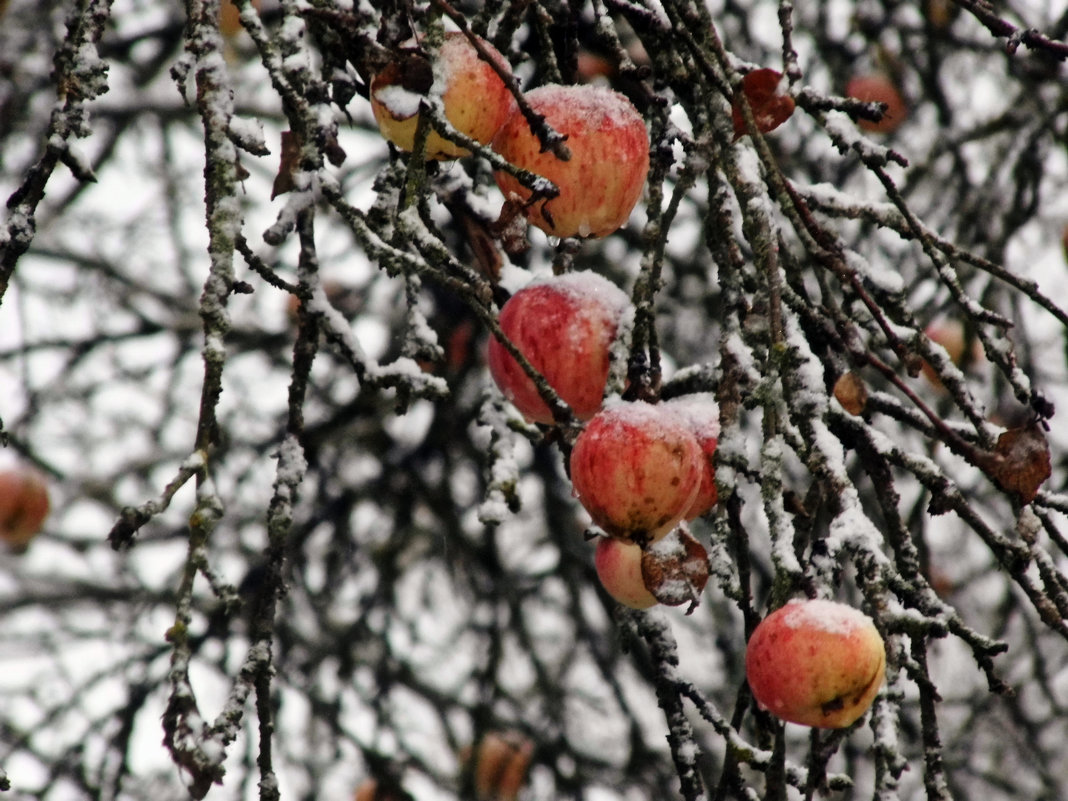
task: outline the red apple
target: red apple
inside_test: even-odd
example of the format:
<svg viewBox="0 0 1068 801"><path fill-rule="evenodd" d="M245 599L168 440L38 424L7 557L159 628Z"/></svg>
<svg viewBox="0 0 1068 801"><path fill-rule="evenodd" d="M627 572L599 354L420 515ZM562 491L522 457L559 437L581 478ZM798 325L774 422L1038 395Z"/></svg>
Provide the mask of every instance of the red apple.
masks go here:
<svg viewBox="0 0 1068 801"><path fill-rule="evenodd" d="M829 600L794 600L768 615L754 630L746 650L746 674L751 691L760 705L781 719L803 725L824 728L844 728L859 719L869 708L882 684L885 672L885 648L881 635L869 617L853 607Z"/></svg>
<svg viewBox="0 0 1068 801"><path fill-rule="evenodd" d="M900 92L893 82L884 74L875 73L852 77L845 88L846 96L866 102L878 102L887 104L882 119L877 122L862 118L857 120L858 127L866 131L880 133L889 133L897 129L908 116L908 109Z"/></svg>
<svg viewBox="0 0 1068 801"><path fill-rule="evenodd" d="M785 83L781 72L768 68L761 68L745 74L741 82L741 90L750 105L757 129L763 133L771 132L792 115L795 105L793 98L785 92ZM748 133L740 103L737 98L732 105L732 120L735 140Z"/></svg>
<svg viewBox="0 0 1068 801"><path fill-rule="evenodd" d="M50 510L49 492L44 476L34 469L27 467L19 467L0 471L0 539L13 549L20 551L26 548L32 539L39 533Z"/></svg>
<svg viewBox="0 0 1068 801"><path fill-rule="evenodd" d="M613 232L625 223L641 195L649 165L649 138L643 119L631 102L621 94L602 86L587 84L574 86L546 85L526 92L526 98L534 112L541 115L555 131L567 137L566 145L572 155L568 161L560 160L554 153L545 151L522 113L516 109L493 138L492 146L505 160L550 180L559 190L559 195L551 200L539 199L525 208L528 220L548 234L559 237L603 237ZM506 172L499 171L494 175L506 198L530 199L532 193Z"/></svg>
<svg viewBox="0 0 1068 801"><path fill-rule="evenodd" d="M579 271L534 281L518 291L504 304L499 317L502 331L544 377L579 419L588 419L600 408L610 365L610 348L631 305L627 295L606 278L589 271ZM492 377L502 392L529 421L553 424L552 413L538 393L534 383L499 341L491 339L488 346L488 364Z"/></svg>
<svg viewBox="0 0 1068 801"><path fill-rule="evenodd" d="M647 589L642 576L642 550L637 544L610 537L598 537L595 553L595 566L598 577L605 590L617 601L627 607L638 609L646 609L657 604L657 598Z"/></svg>
<svg viewBox="0 0 1068 801"><path fill-rule="evenodd" d="M700 487L703 459L701 447L687 426L660 404L618 401L608 405L595 415L576 439L570 457L571 478L576 495L595 523L610 535L643 545L660 539L682 520Z"/></svg>
<svg viewBox="0 0 1068 801"><path fill-rule="evenodd" d="M515 108L515 101L510 91L490 64L481 59L477 50L461 32L448 32L432 65L414 48L403 51L372 79L370 90L372 110L383 136L403 150L410 151L414 145L420 102L428 93L440 91L445 116L456 130L483 144L487 144ZM469 152L431 131L426 144L426 156L432 160L465 157ZM480 40L497 64L510 72L508 62L491 44Z"/></svg>
<svg viewBox="0 0 1068 801"><path fill-rule="evenodd" d="M684 520L693 520L711 510L716 504L718 497L715 479L715 454L720 430L718 406L712 393L695 393L675 398L664 403L665 408L673 413L677 414L694 435L701 447L703 456L700 487L685 515Z"/></svg>

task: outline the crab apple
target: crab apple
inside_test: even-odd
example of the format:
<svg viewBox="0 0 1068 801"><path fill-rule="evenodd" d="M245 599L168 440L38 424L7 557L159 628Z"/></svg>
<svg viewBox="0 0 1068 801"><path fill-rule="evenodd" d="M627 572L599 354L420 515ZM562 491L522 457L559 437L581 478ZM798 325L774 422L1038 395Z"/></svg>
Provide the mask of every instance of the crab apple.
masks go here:
<svg viewBox="0 0 1068 801"><path fill-rule="evenodd" d="M499 318L502 331L580 419L589 419L601 406L610 365L610 348L630 307L629 297L608 279L589 271L577 271L534 281L516 292L502 307ZM552 412L539 394L533 381L500 342L494 338L489 341L487 357L490 373L498 387L529 421L553 424Z"/></svg>
<svg viewBox="0 0 1068 801"><path fill-rule="evenodd" d="M0 471L0 540L6 543L11 549L19 551L24 550L41 529L50 509L50 501L48 487L44 478L40 473L30 467L17 467Z"/></svg>
<svg viewBox="0 0 1068 801"><path fill-rule="evenodd" d="M792 115L795 108L795 102L792 97L786 94L782 73L771 68L760 68L747 73L742 77L741 90L749 104L753 114L756 127L760 132L765 133L772 131L784 122ZM732 104L732 120L735 140L748 133L740 102L736 99Z"/></svg>
<svg viewBox="0 0 1068 801"><path fill-rule="evenodd" d="M860 118L856 122L862 130L878 133L890 133L897 129L904 121L908 115L908 109L901 93L888 76L878 73L853 76L848 82L845 91L846 96L865 102L878 102L886 105L882 119L878 121Z"/></svg>
<svg viewBox="0 0 1068 801"><path fill-rule="evenodd" d="M641 195L649 167L649 139L644 120L632 103L623 95L603 86L590 84L566 86L552 84L541 86L526 93L526 99L535 113L543 116L552 129L565 136L571 159L565 161L543 148L524 115L516 109L493 138L492 146L505 160L551 181L559 190L558 197L537 199L525 207L527 219L550 235L561 237L605 237L625 223ZM528 202L532 193L508 172L499 171L494 174L504 197Z"/></svg>
<svg viewBox="0 0 1068 801"><path fill-rule="evenodd" d="M703 456L700 488L683 518L688 521L693 520L711 510L715 505L718 499L715 477L715 454L720 430L719 423L719 410L712 393L695 393L674 398L664 403L665 408L678 415L695 436L701 448Z"/></svg>
<svg viewBox="0 0 1068 801"><path fill-rule="evenodd" d="M415 48L402 49L396 58L372 78L370 89L372 111L384 137L403 150L413 150L421 101L429 92L440 90L444 114L455 129L482 144L487 144L514 109L515 101L510 91L492 66L481 58L478 51L462 32L447 32L432 64ZM441 137L437 132L430 131L426 145L426 157L430 159L452 159L469 155L469 151ZM510 73L510 67L502 55L488 42L479 40L499 67Z"/></svg>
<svg viewBox="0 0 1068 801"><path fill-rule="evenodd" d="M641 401L617 401L608 404L590 420L574 442L569 463L574 492L594 522L610 535L645 545L663 537L682 520L700 487L703 458L700 445L688 427L662 404L652 404Z"/></svg>
<svg viewBox="0 0 1068 801"><path fill-rule="evenodd" d="M642 549L636 544L611 537L605 536L598 538L595 550L594 564L599 580L604 588L616 601L625 606L636 609L646 609L658 604L657 598L646 588L642 573Z"/></svg>
<svg viewBox="0 0 1068 801"><path fill-rule="evenodd" d="M843 728L852 724L868 710L883 682L886 657L884 643L872 620L862 612L848 605L828 600L794 600L768 615L752 633L746 650L746 674L751 691L759 704L781 719L807 726L825 728Z"/></svg>
<svg viewBox="0 0 1068 801"><path fill-rule="evenodd" d="M513 731L491 731L484 735L476 748L474 763L470 764L470 753L464 760L473 772L473 785L477 801L515 801L526 779L534 752L534 743L523 734Z"/></svg>

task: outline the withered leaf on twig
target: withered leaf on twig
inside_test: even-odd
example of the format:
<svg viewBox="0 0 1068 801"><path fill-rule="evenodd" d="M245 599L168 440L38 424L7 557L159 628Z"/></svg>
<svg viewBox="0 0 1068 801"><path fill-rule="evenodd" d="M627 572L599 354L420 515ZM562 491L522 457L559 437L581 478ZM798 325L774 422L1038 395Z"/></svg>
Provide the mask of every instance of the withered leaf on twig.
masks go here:
<svg viewBox="0 0 1068 801"><path fill-rule="evenodd" d="M1030 503L1036 496L1039 488L1051 474L1051 461L1049 445L1039 423L1032 422L1025 426L1009 429L1001 434L993 451L980 451L975 454L975 463L1002 489L1016 494L1022 503Z"/></svg>
<svg viewBox="0 0 1068 801"><path fill-rule="evenodd" d="M289 192L295 187L293 175L299 169L300 151L300 140L292 131L286 130L281 133L281 146L280 167L273 183L271 196L272 200L279 195Z"/></svg>

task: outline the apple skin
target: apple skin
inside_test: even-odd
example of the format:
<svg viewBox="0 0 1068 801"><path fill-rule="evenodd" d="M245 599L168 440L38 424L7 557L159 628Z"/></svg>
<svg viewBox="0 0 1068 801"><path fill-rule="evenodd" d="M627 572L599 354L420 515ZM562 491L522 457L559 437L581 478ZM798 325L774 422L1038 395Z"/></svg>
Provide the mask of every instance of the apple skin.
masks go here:
<svg viewBox="0 0 1068 801"><path fill-rule="evenodd" d="M700 487L684 517L686 521L691 521L711 510L717 504L718 494L715 479L715 454L720 430L718 406L712 393L694 393L669 400L664 403L665 408L678 415L696 437L703 455Z"/></svg>
<svg viewBox="0 0 1068 801"><path fill-rule="evenodd" d="M569 461L571 478L575 494L594 522L610 535L644 546L663 537L682 520L700 486L703 458L700 446L690 430L661 404L615 401L607 405L590 420L574 442Z"/></svg>
<svg viewBox="0 0 1068 801"><path fill-rule="evenodd" d="M50 511L50 501L47 483L40 473L30 467L19 467L0 471L0 540L16 551L24 550L40 531Z"/></svg>
<svg viewBox="0 0 1068 801"><path fill-rule="evenodd" d="M863 130L876 133L892 133L904 122L908 115L908 108L899 90L887 76L877 73L854 76L848 82L845 91L846 96L866 102L881 102L887 105L882 119L877 122L866 119L857 119L857 125Z"/></svg>
<svg viewBox="0 0 1068 801"><path fill-rule="evenodd" d="M973 341L971 352L967 352L967 338L964 325L959 319L946 317L936 320L927 326L924 331L927 337L944 348L952 363L961 368L981 361L985 356L981 343L977 340ZM925 359L921 366L923 374L936 389L944 389L941 380L934 368Z"/></svg>
<svg viewBox="0 0 1068 801"><path fill-rule="evenodd" d="M647 588L644 582L642 571L642 549L636 544L627 542L611 537L599 537L597 541L594 561L597 574L603 587L619 603L632 609L647 609L657 604L657 599Z"/></svg>
<svg viewBox="0 0 1068 801"><path fill-rule="evenodd" d="M418 96L432 86L404 86L410 75L419 74L416 83L433 80L432 87L441 86L444 114L455 129L482 144L487 144L515 108L515 99L493 67L483 60L464 34L454 31L446 33L431 73L425 69L408 71L411 65L420 65L420 60L410 51L410 59L397 58L372 78L370 89L372 111L383 136L402 150L409 151L413 149L418 120ZM469 151L430 131L426 145L426 158L438 160L458 158L469 155ZM510 67L502 55L488 42L480 40L500 67L510 72Z"/></svg>
<svg viewBox="0 0 1068 801"><path fill-rule="evenodd" d="M582 421L589 418L601 407L610 364L610 349L623 319L630 309L629 296L607 279L591 271L577 271L534 281L516 292L502 307L499 318L502 330ZM541 398L534 383L499 341L492 337L488 345L487 359L491 376L504 395L515 405L528 421L551 425L554 421L548 405Z"/></svg>
<svg viewBox="0 0 1068 801"><path fill-rule="evenodd" d="M818 728L843 728L852 724L867 711L883 683L886 657L883 640L871 619L854 607L828 600L794 600L768 615L754 630L746 650L746 674L751 691L761 706L785 721Z"/></svg>
<svg viewBox="0 0 1068 801"><path fill-rule="evenodd" d="M525 208L527 220L548 234L557 237L605 237L625 224L641 195L649 167L649 137L643 118L627 97L604 86L588 84L569 86L550 84L528 91L525 96L534 112L541 114L555 131L567 137L566 145L572 155L569 161L562 161L551 152L543 152L539 139L530 129L526 118L518 110L512 114L493 138L492 147L510 163L548 179L559 189L559 195L548 201L541 199ZM494 177L506 198L530 199L531 192L506 172L497 171Z"/></svg>

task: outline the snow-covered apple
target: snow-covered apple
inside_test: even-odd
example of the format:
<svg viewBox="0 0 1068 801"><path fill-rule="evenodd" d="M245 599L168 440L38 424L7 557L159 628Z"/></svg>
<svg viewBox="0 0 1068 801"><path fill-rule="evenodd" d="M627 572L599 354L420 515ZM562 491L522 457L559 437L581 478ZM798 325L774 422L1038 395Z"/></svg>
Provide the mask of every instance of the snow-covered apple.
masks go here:
<svg viewBox="0 0 1068 801"><path fill-rule="evenodd" d="M45 479L37 470L23 466L0 471L0 540L15 550L24 550L42 528L50 510L49 490Z"/></svg>
<svg viewBox="0 0 1068 801"><path fill-rule="evenodd" d="M683 519L699 489L704 460L700 445L688 427L662 404L652 404L641 401L615 401L608 404L589 421L574 443L569 462L574 492L594 522L610 535L644 545L662 538Z"/></svg>
<svg viewBox="0 0 1068 801"><path fill-rule="evenodd" d="M872 619L852 606L829 600L793 600L767 616L754 630L746 650L746 673L750 689L760 705L781 719L811 727L844 728L858 720L871 705L884 680L886 655L883 640Z"/></svg>
<svg viewBox="0 0 1068 801"><path fill-rule="evenodd" d="M580 419L588 419L600 408L610 365L610 348L631 308L628 296L608 279L590 271L579 271L535 280L515 293L502 307L499 318L502 331ZM539 394L533 381L499 341L491 338L488 347L488 364L491 375L502 392L529 421L553 424L552 412Z"/></svg>
<svg viewBox="0 0 1068 801"><path fill-rule="evenodd" d="M885 104L883 116L878 122L862 118L857 120L857 124L862 130L878 133L889 133L894 131L904 122L908 115L908 108L899 90L888 76L880 73L873 73L854 76L847 84L845 91L846 96L865 102L877 102Z"/></svg>
<svg viewBox="0 0 1068 801"><path fill-rule="evenodd" d="M668 400L664 405L666 409L677 415L688 426L700 445L703 455L700 487L683 519L692 520L706 513L714 507L718 497L715 479L715 454L720 430L718 406L712 393L693 393Z"/></svg>
<svg viewBox="0 0 1068 801"><path fill-rule="evenodd" d="M515 101L510 91L492 66L481 58L479 53L462 32L448 32L432 63L415 47L400 51L394 59L371 80L370 95L372 110L383 136L403 150L409 151L413 149L421 103L430 92L440 92L445 117L455 129L482 144L487 144L514 109ZM426 145L426 157L432 159L460 158L469 154L467 150L430 131ZM508 62L490 43L479 40L498 66L510 72Z"/></svg>
<svg viewBox="0 0 1068 801"><path fill-rule="evenodd" d="M657 598L646 588L642 573L642 550L637 544L612 537L604 536L597 539L594 562L598 577L605 590L617 601L627 607L638 609L646 609L658 604Z"/></svg>
<svg viewBox="0 0 1068 801"><path fill-rule="evenodd" d="M493 138L492 146L506 161L548 179L559 189L559 195L549 200L535 198L525 209L528 220L548 234L559 237L603 237L615 231L625 223L641 195L649 166L649 139L644 120L632 103L623 95L603 86L590 84L567 86L551 84L531 90L525 96L534 112L543 116L552 129L565 136L571 159L565 161L545 149L519 109L512 114ZM507 172L499 171L494 175L505 197L524 202L531 200L531 192Z"/></svg>

